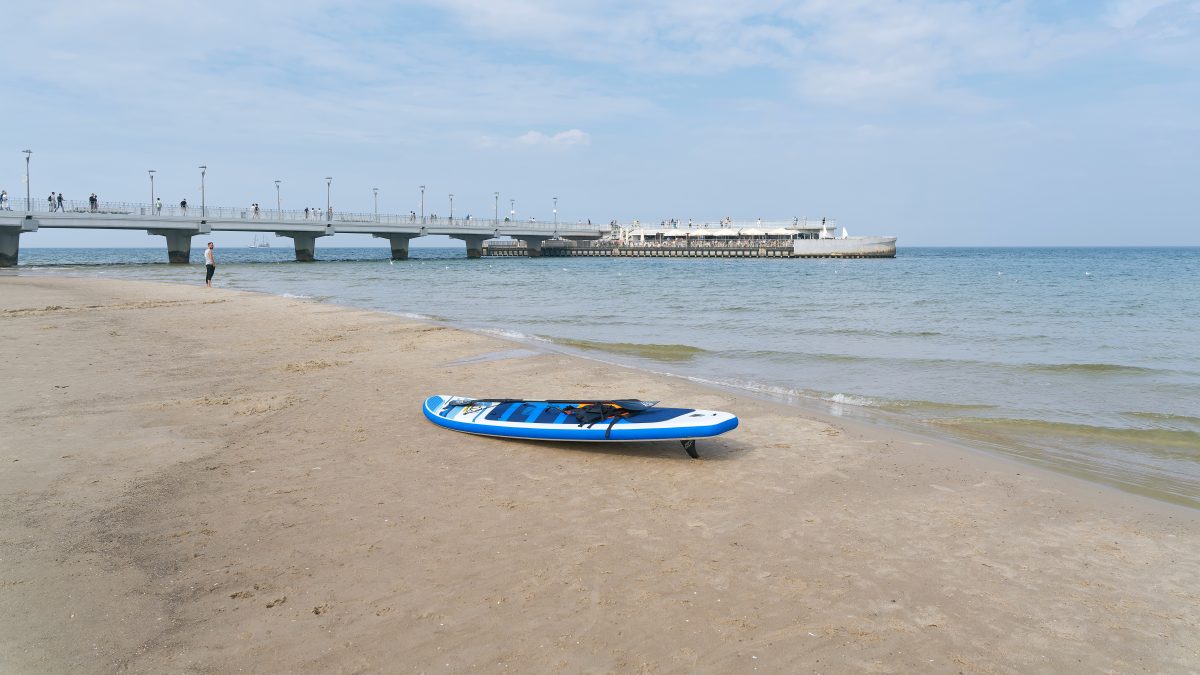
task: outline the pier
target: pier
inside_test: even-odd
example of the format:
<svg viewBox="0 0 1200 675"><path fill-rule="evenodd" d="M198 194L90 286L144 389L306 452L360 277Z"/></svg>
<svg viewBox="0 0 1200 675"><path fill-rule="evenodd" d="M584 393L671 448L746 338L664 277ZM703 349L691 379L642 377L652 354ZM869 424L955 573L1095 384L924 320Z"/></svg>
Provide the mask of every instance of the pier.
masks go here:
<svg viewBox="0 0 1200 675"><path fill-rule="evenodd" d="M18 265L20 236L44 228L139 230L165 238L168 263L185 264L190 260L193 237L219 231L237 231L291 238L297 262L315 261L317 240L340 233L360 233L389 241L392 260L407 260L410 241L423 236L442 235L465 241L468 259L486 256L758 258L895 258L894 237L836 237L836 221L827 218L764 222L677 223L655 229L615 222L603 225L489 219L424 217L411 213L406 215L257 209L250 207L190 207L127 203L64 201L62 207L51 210L49 203L31 203L29 211L0 210L0 268Z"/></svg>
<svg viewBox="0 0 1200 675"><path fill-rule="evenodd" d="M524 255L537 257L548 240L586 241L598 239L609 231L609 227L567 223L525 222L492 219L423 217L412 215L300 211L204 206L155 206L151 204L65 201L62 209L50 210L48 203L35 202L26 210L0 210L0 267L14 267L18 264L20 235L44 228L142 230L165 238L168 262L183 264L190 261L192 237L218 231L270 233L293 240L296 261L314 261L317 239L340 233L362 233L389 240L392 260L407 260L410 240L429 235L445 235L465 242L469 259L483 256L485 241L499 237L509 237L524 244Z"/></svg>

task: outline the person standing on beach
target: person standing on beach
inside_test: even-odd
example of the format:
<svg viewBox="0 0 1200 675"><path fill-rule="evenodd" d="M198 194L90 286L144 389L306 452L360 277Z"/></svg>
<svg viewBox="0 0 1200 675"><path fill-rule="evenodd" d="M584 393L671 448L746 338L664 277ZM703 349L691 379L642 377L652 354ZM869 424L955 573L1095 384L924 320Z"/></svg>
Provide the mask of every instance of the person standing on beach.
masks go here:
<svg viewBox="0 0 1200 675"><path fill-rule="evenodd" d="M212 288L212 279L214 275L216 266L214 254L214 245L211 241L207 243L207 247L204 252L206 268L206 286Z"/></svg>

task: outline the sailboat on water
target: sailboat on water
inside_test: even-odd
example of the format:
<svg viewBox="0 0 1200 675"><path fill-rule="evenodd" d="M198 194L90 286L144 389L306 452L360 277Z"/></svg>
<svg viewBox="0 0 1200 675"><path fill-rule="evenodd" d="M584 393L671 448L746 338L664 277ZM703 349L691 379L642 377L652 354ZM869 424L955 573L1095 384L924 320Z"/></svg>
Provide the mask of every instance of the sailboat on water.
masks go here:
<svg viewBox="0 0 1200 675"><path fill-rule="evenodd" d="M256 234L250 246L252 248L270 248L270 244L267 238L267 234L258 235Z"/></svg>

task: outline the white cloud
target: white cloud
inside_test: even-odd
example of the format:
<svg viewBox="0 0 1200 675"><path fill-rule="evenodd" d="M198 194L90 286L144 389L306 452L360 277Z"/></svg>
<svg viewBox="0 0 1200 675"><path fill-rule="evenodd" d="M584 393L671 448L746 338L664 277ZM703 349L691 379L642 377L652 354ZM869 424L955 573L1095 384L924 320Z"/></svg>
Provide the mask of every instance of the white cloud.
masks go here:
<svg viewBox="0 0 1200 675"><path fill-rule="evenodd" d="M1110 26L1119 29L1124 29L1133 27L1160 7L1173 4L1174 0L1116 0L1108 9L1105 19Z"/></svg>
<svg viewBox="0 0 1200 675"><path fill-rule="evenodd" d="M529 146L546 146L563 148L575 146L583 146L590 145L590 134L578 129L571 129L550 135L537 131L531 130L515 139L517 144Z"/></svg>

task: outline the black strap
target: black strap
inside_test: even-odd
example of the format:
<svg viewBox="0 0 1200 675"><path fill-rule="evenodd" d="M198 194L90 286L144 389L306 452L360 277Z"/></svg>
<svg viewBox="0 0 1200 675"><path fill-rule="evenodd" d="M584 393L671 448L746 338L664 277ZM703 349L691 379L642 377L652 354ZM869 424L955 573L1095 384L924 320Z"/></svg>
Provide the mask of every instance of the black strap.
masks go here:
<svg viewBox="0 0 1200 675"><path fill-rule="evenodd" d="M611 438L611 433L613 428L623 415L619 414L614 416L611 422L606 429L605 434L605 438L606 440Z"/></svg>

